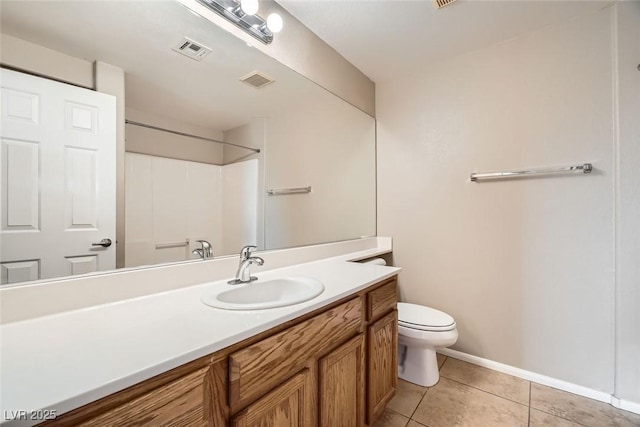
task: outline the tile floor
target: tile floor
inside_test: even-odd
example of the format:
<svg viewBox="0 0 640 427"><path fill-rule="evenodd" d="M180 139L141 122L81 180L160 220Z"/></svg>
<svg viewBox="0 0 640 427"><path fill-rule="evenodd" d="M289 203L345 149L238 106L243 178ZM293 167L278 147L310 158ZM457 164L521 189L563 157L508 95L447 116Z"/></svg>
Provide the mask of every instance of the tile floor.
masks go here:
<svg viewBox="0 0 640 427"><path fill-rule="evenodd" d="M481 427L580 427L640 427L640 415L617 409L610 405L517 378L512 376L443 356L438 354L441 378L435 386L428 388L400 380L396 395L373 427L441 427L458 426Z"/></svg>

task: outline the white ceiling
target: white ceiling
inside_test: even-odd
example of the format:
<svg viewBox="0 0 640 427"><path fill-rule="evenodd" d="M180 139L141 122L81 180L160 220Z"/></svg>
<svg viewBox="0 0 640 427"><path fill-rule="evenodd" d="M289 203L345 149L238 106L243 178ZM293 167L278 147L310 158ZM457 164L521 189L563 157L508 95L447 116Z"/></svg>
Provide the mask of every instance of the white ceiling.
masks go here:
<svg viewBox="0 0 640 427"><path fill-rule="evenodd" d="M586 0L558 1L503 0L499 1L459 0L437 11L430 0L277 0L282 6L375 82L390 80L403 72L423 69L433 62L444 57L456 55L513 38L533 30L566 20L572 17L606 7L611 1L590 1Z"/></svg>

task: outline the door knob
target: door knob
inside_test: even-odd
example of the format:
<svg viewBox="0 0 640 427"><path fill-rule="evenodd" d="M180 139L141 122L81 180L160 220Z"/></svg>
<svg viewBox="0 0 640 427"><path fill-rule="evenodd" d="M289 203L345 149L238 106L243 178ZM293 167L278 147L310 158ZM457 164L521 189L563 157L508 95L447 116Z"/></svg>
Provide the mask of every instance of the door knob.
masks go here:
<svg viewBox="0 0 640 427"><path fill-rule="evenodd" d="M110 247L112 243L111 239L107 238L104 238L106 239L102 239L99 243L92 243L92 246L101 246L105 248Z"/></svg>

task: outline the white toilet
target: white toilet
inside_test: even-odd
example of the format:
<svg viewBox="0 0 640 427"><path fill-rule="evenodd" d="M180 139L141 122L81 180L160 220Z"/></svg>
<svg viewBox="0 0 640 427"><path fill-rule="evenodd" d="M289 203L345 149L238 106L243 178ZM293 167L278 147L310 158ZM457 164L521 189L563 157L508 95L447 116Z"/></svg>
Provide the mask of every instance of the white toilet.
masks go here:
<svg viewBox="0 0 640 427"><path fill-rule="evenodd" d="M439 382L439 372L436 355L436 349L451 346L457 341L458 333L454 319L446 313L421 305L399 302L398 307L398 335L399 345L398 364L399 378L423 386L431 386Z"/></svg>

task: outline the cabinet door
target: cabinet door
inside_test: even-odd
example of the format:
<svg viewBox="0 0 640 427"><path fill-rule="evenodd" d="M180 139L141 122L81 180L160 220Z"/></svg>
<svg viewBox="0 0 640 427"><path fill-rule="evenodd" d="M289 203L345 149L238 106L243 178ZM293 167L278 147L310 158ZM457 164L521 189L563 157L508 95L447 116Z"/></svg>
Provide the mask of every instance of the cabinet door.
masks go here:
<svg viewBox="0 0 640 427"><path fill-rule="evenodd" d="M364 397L365 393L364 386L365 365L364 348L365 340L364 334L361 334L320 360L319 370L320 380L320 427L358 427L364 425Z"/></svg>
<svg viewBox="0 0 640 427"><path fill-rule="evenodd" d="M313 375L307 368L248 407L233 418L232 425L236 427L307 427L313 425L315 398L314 382Z"/></svg>
<svg viewBox="0 0 640 427"><path fill-rule="evenodd" d="M368 423L372 424L382 412L389 401L394 396L397 385L397 311L393 311L368 327Z"/></svg>

